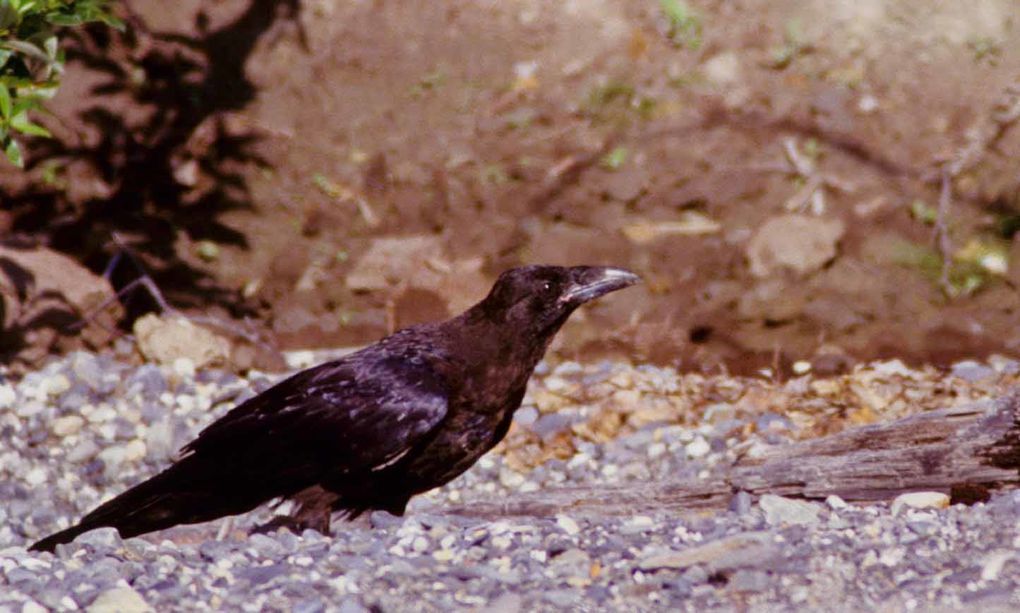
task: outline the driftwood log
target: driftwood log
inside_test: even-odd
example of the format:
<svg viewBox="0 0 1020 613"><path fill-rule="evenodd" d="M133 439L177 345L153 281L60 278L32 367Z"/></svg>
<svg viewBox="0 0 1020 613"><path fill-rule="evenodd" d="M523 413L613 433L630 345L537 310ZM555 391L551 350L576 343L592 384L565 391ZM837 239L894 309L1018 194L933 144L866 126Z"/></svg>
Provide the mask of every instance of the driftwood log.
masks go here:
<svg viewBox="0 0 1020 613"><path fill-rule="evenodd" d="M719 470L707 479L654 481L635 484L547 490L516 496L499 503L475 502L450 509L454 513L482 518L519 515L546 516L564 512L575 514L632 514L638 511L701 511L726 508L735 493L745 491L752 495L773 494L806 499L822 499L834 493L848 501L874 501L890 499L902 493L914 491L938 491L950 494L952 502L971 503L986 500L992 490L1020 486L1020 391L1006 397L922 413L892 422L858 427L823 438L767 448Z"/></svg>

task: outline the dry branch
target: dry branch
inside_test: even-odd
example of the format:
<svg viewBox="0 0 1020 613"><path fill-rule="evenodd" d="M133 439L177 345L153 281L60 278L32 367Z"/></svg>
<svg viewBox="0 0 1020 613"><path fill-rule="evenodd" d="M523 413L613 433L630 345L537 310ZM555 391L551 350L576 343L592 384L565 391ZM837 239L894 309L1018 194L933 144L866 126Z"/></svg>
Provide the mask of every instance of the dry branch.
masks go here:
<svg viewBox="0 0 1020 613"><path fill-rule="evenodd" d="M502 503L480 502L453 508L452 513L484 517L515 515L547 516L563 512L574 514L624 514L669 510L678 512L725 508L738 490L758 496L766 493L820 500L834 493L849 501L874 501L890 499L902 493L921 490L946 492L957 502L969 502L986 497L991 490L1020 486L1020 392L997 400L988 400L920 414L888 423L859 427L828 437L765 449L751 457L746 456L709 479L674 480L607 487L564 488L517 496Z"/></svg>

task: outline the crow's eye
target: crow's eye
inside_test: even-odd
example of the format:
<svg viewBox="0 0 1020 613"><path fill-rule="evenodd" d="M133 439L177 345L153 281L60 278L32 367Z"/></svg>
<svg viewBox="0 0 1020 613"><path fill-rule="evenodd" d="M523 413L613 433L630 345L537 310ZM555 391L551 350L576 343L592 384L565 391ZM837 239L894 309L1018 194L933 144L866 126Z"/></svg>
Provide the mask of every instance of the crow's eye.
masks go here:
<svg viewBox="0 0 1020 613"><path fill-rule="evenodd" d="M552 289L552 285L550 282L546 282L542 284L542 288L543 292L548 292Z"/></svg>

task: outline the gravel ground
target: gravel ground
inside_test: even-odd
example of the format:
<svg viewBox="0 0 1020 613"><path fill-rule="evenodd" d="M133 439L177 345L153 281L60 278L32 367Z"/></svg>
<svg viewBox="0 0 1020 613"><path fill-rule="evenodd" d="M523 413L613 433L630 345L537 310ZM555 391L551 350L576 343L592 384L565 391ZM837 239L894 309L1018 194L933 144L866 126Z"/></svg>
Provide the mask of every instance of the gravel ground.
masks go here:
<svg viewBox="0 0 1020 613"><path fill-rule="evenodd" d="M891 505L848 505L835 496L821 503L737 494L726 512L696 515L679 511L669 515L636 508L631 516L563 515L549 518L509 517L487 520L450 513L451 503L512 498L515 492L702 475L726 464L749 445L780 444L914 411L996 395L1017 383L1018 363L1005 359L959 363L950 373L910 369L895 361L865 365L842 377L816 378L809 374L787 381L680 375L671 370L609 362L540 369L508 440L454 483L413 501L404 519L376 512L366 521L335 524L332 538L311 532L246 536L249 529L271 518L271 508L200 526L187 526L124 541L111 529L93 531L51 554L27 554L26 545L165 466L179 447L216 417L272 381L258 374L243 379L225 372L196 372L186 360L167 368L125 365L110 357L77 352L15 382L0 383L0 611L88 610L93 611L157 610L446 611L797 609L923 610L968 608L1018 610L1020 601L1020 492L998 493L986 504L946 506L937 496Z"/></svg>

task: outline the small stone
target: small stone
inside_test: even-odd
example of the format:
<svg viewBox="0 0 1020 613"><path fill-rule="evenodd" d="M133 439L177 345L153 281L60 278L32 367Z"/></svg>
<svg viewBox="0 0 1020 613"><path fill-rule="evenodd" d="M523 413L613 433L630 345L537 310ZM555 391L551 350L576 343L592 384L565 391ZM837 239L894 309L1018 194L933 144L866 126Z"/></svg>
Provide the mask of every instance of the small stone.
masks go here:
<svg viewBox="0 0 1020 613"><path fill-rule="evenodd" d="M110 527L102 527L86 532L76 538L74 542L78 544L87 545L97 549L114 549L119 547L124 543L117 529Z"/></svg>
<svg viewBox="0 0 1020 613"><path fill-rule="evenodd" d="M734 535L683 550L658 553L647 556L638 561L637 568L646 571L652 571L660 569L685 569L697 566L706 566L712 573L731 569L755 567L773 562L778 550L772 539L772 535L767 532L748 532Z"/></svg>
<svg viewBox="0 0 1020 613"><path fill-rule="evenodd" d="M939 527L936 522L922 520L910 521L906 522L907 527L913 532L921 536L930 536L938 532Z"/></svg>
<svg viewBox="0 0 1020 613"><path fill-rule="evenodd" d="M884 551L879 555L878 560L880 563L890 568L898 565L905 558L906 552L904 548L900 547L893 547L895 548L888 549Z"/></svg>
<svg viewBox="0 0 1020 613"><path fill-rule="evenodd" d="M67 453L66 458L70 463L80 464L92 459L100 451L98 446L92 439L87 439L81 441L76 445Z"/></svg>
<svg viewBox="0 0 1020 613"><path fill-rule="evenodd" d="M127 380L126 385L128 393L136 393L141 395L147 399L155 399L160 397L163 393L167 391L167 382L160 368L154 364L143 364L130 375Z"/></svg>
<svg viewBox="0 0 1020 613"><path fill-rule="evenodd" d="M740 58L734 51L726 51L713 56L705 61L701 67L707 80L716 85L729 85L738 82L741 76Z"/></svg>
<svg viewBox="0 0 1020 613"><path fill-rule="evenodd" d="M394 515L385 511L373 511L369 518L371 527L375 529L383 529L400 528L405 522L405 518Z"/></svg>
<svg viewBox="0 0 1020 613"><path fill-rule="evenodd" d="M47 481L48 476L45 468L38 466L31 469L24 477L26 484L33 488L38 487Z"/></svg>
<svg viewBox="0 0 1020 613"><path fill-rule="evenodd" d="M411 546L412 550L418 553L423 553L429 549L430 545L429 540L422 536L418 536L412 541Z"/></svg>
<svg viewBox="0 0 1020 613"><path fill-rule="evenodd" d="M48 613L48 609L33 600L29 600L23 604L21 609L21 613Z"/></svg>
<svg viewBox="0 0 1020 613"><path fill-rule="evenodd" d="M574 421L572 417L564 413L549 413L538 418L531 427L532 431L544 440L548 440L560 433L569 429Z"/></svg>
<svg viewBox="0 0 1020 613"><path fill-rule="evenodd" d="M325 607L322 601L316 598L307 598L295 604L292 610L293 613L319 613L325 610Z"/></svg>
<svg viewBox="0 0 1020 613"><path fill-rule="evenodd" d="M891 506L891 512L894 516L899 514L904 507L919 509L931 508L938 509L943 509L948 507L950 503L950 497L946 494L939 492L928 491L930 492L914 492L902 494L896 497Z"/></svg>
<svg viewBox="0 0 1020 613"><path fill-rule="evenodd" d="M700 436L686 445L685 450L686 455L691 458L700 458L706 456L711 450L709 443L704 438Z"/></svg>
<svg viewBox="0 0 1020 613"><path fill-rule="evenodd" d="M870 94L865 94L858 100L857 107L858 111L863 114L870 114L879 109L879 102L877 98Z"/></svg>
<svg viewBox="0 0 1020 613"><path fill-rule="evenodd" d="M1013 560L1017 555L1011 551L997 551L987 556L982 566L981 575L982 580L989 582L994 581L998 579L1003 568L1008 561Z"/></svg>
<svg viewBox="0 0 1020 613"><path fill-rule="evenodd" d="M94 391L102 393L107 393L112 390L104 378L103 369L96 355L83 351L75 351L69 355L68 360L71 370L76 378Z"/></svg>
<svg viewBox="0 0 1020 613"><path fill-rule="evenodd" d="M174 431L172 422L168 419L164 418L157 421L146 430L145 437L145 446L151 459L158 461L164 461L170 458L176 450L176 446L174 440Z"/></svg>
<svg viewBox="0 0 1020 613"><path fill-rule="evenodd" d="M912 371L898 358L889 360L871 363L871 366L875 373L887 377L891 377L895 376L899 377L910 378L914 377L916 373Z"/></svg>
<svg viewBox="0 0 1020 613"><path fill-rule="evenodd" d="M126 585L108 590L100 594L93 603L86 608L87 613L139 613L153 611L151 607L137 591Z"/></svg>
<svg viewBox="0 0 1020 613"><path fill-rule="evenodd" d="M450 549L441 549L433 552L432 556L436 561L443 562L447 562L453 560L454 556L454 551Z"/></svg>
<svg viewBox="0 0 1020 613"><path fill-rule="evenodd" d="M729 510L739 515L745 515L751 511L753 501L751 495L745 491L738 491L731 499L728 506Z"/></svg>
<svg viewBox="0 0 1020 613"><path fill-rule="evenodd" d="M719 423L729 421L734 419L736 415L736 408L731 403L715 403L706 407L703 413L703 421L707 423Z"/></svg>
<svg viewBox="0 0 1020 613"><path fill-rule="evenodd" d="M995 369L972 360L965 360L956 363L952 366L951 375L969 382L976 382L993 377L997 374Z"/></svg>
<svg viewBox="0 0 1020 613"><path fill-rule="evenodd" d="M58 396L69 390L71 386L69 379L64 374L57 374L43 380L41 388L44 393L49 396Z"/></svg>
<svg viewBox="0 0 1020 613"><path fill-rule="evenodd" d="M798 525L813 525L819 522L820 505L808 502L765 493L759 500L759 505L764 512L766 520L770 525L777 526L785 524Z"/></svg>
<svg viewBox="0 0 1020 613"><path fill-rule="evenodd" d="M557 576L579 576L588 574L590 567L590 558L587 552L578 548L570 548L553 558L550 564Z"/></svg>
<svg viewBox="0 0 1020 613"><path fill-rule="evenodd" d="M746 252L752 274L757 277L768 277L787 268L802 276L820 269L837 255L837 245L845 231L844 223L839 218L825 218L796 214L789 214L772 217L759 226L746 248Z"/></svg>
<svg viewBox="0 0 1020 613"><path fill-rule="evenodd" d="M482 611L484 613L517 613L523 610L523 598L519 595L507 591L489 602Z"/></svg>
<svg viewBox="0 0 1020 613"><path fill-rule="evenodd" d="M7 409L13 406L17 400L17 394L13 387L7 384L0 384L0 409Z"/></svg>
<svg viewBox="0 0 1020 613"><path fill-rule="evenodd" d="M178 357L173 360L172 367L173 372L178 376L182 378L194 378L196 370L195 362L191 358L185 357Z"/></svg>
<svg viewBox="0 0 1020 613"><path fill-rule="evenodd" d="M811 371L812 367L811 361L798 360L792 366L793 373L797 375L802 375L806 374Z"/></svg>
<svg viewBox="0 0 1020 613"><path fill-rule="evenodd" d="M124 445L124 452L123 461L126 463L133 463L138 461L145 457L147 452L146 445L142 440L133 440Z"/></svg>
<svg viewBox="0 0 1020 613"><path fill-rule="evenodd" d="M125 447L118 445L104 449L98 453L98 457L103 463L105 467L104 472L108 479L115 477L119 472L125 460Z"/></svg>
<svg viewBox="0 0 1020 613"><path fill-rule="evenodd" d="M655 527L655 522L651 517L638 515L629 519L622 524L619 530L620 534L628 535L639 534L648 531Z"/></svg>
<svg viewBox="0 0 1020 613"><path fill-rule="evenodd" d="M848 507L848 505L842 498L837 495L833 494L828 496L825 500L825 502L831 509L835 510L844 509Z"/></svg>
<svg viewBox="0 0 1020 613"><path fill-rule="evenodd" d="M93 410L87 412L86 418L90 423L97 424L106 423L114 420L117 416L117 412L111 407L105 404L93 408Z"/></svg>
<svg viewBox="0 0 1020 613"><path fill-rule="evenodd" d="M134 320L133 329L140 353L151 361L172 367L180 377L191 377L195 369L226 363L230 353L230 342L221 336L182 317L170 316L161 317L151 313Z"/></svg>
<svg viewBox="0 0 1020 613"><path fill-rule="evenodd" d="M533 406L526 406L519 409L514 415L514 422L522 426L531 427L539 417L539 411Z"/></svg>
<svg viewBox="0 0 1020 613"><path fill-rule="evenodd" d="M731 577L727 585L728 589L740 592L761 592L767 589L769 585L768 575L764 572L759 570L746 570L742 569L736 571Z"/></svg>
<svg viewBox="0 0 1020 613"><path fill-rule="evenodd" d="M500 468L499 475L499 480L502 485L508 488L515 489L519 488L525 481L525 476L505 466Z"/></svg>
<svg viewBox="0 0 1020 613"><path fill-rule="evenodd" d="M577 534L581 531L575 520L565 515L558 515L556 518L557 525L567 534L572 536Z"/></svg>
<svg viewBox="0 0 1020 613"><path fill-rule="evenodd" d="M369 609L364 606L354 598L348 598L342 602L338 609L338 613L369 613Z"/></svg>

